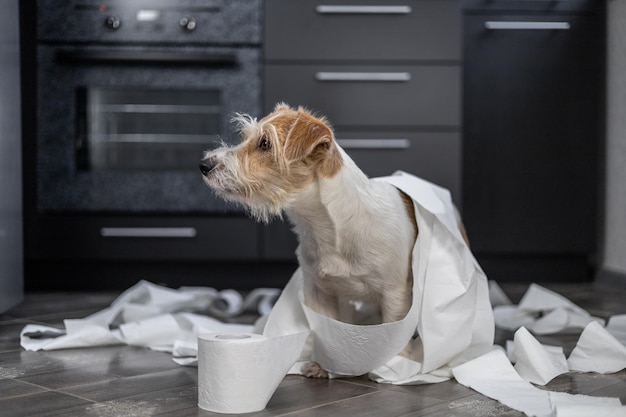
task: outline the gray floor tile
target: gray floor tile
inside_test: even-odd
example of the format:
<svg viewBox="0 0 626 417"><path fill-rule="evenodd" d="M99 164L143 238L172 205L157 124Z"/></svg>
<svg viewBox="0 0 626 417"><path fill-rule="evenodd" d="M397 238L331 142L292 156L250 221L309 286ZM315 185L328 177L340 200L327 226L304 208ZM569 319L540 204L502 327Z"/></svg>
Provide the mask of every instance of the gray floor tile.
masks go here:
<svg viewBox="0 0 626 417"><path fill-rule="evenodd" d="M478 394L475 394L468 397L457 399L441 405L429 409L419 413L413 414L414 416L435 417L523 417L526 415L509 408L493 400Z"/></svg>
<svg viewBox="0 0 626 417"><path fill-rule="evenodd" d="M47 391L45 392L37 393L30 395L16 397L0 400L0 408L2 415L14 417L31 416L43 416L52 410L59 413L66 413L63 415L73 415L66 410L81 404L88 404L90 402L79 398L53 391Z"/></svg>
<svg viewBox="0 0 626 417"><path fill-rule="evenodd" d="M166 371L127 377L121 377L116 379L80 385L64 389L61 391L80 397L99 402L113 400L151 392L159 391L170 388L189 386L197 387L197 369L178 367L177 369Z"/></svg>
<svg viewBox="0 0 626 417"><path fill-rule="evenodd" d="M52 410L41 415L46 417L59 416L81 416L116 417L120 416L129 417L138 417L153 416L161 414L169 416L180 410L191 408L197 406L197 389L194 385L193 386L178 387L116 399L94 403L86 403L61 410Z"/></svg>
<svg viewBox="0 0 626 417"><path fill-rule="evenodd" d="M13 379L0 379L0 400L29 395L40 392L47 391L47 389L43 387L20 381Z"/></svg>
<svg viewBox="0 0 626 417"><path fill-rule="evenodd" d="M413 393L390 390L375 390L372 392L360 395L341 400L326 403L291 414L298 417L313 416L351 416L368 417L417 415L417 413L425 412L429 409L442 405L445 401L423 396Z"/></svg>

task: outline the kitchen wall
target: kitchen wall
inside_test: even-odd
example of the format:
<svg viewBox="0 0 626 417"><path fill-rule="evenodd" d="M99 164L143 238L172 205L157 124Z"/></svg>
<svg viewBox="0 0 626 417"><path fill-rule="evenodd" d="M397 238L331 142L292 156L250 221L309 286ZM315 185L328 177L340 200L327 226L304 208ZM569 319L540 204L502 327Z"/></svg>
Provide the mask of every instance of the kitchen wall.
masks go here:
<svg viewBox="0 0 626 417"><path fill-rule="evenodd" d="M626 14L626 0L608 0L608 75L607 98L607 161L606 210L603 267L612 276L622 282L626 283L626 117L626 76Z"/></svg>
<svg viewBox="0 0 626 417"><path fill-rule="evenodd" d="M18 15L18 0L2 1L2 11L0 15L0 313L20 301L23 287L22 243L21 142L20 107L20 77Z"/></svg>

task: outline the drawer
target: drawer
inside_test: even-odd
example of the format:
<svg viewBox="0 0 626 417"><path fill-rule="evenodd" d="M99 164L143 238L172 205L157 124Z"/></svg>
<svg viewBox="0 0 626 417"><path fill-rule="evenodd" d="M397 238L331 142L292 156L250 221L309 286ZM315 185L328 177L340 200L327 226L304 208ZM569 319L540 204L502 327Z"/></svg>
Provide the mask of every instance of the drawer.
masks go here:
<svg viewBox="0 0 626 417"><path fill-rule="evenodd" d="M401 0L391 4L384 0L265 0L265 60L272 60L459 60L461 56L461 25L460 0Z"/></svg>
<svg viewBox="0 0 626 417"><path fill-rule="evenodd" d="M39 238L31 243L29 257L33 259L131 261L231 261L256 260L258 256L258 226L251 218L234 216L210 217L183 216L177 217L141 216L66 216L58 215L36 225Z"/></svg>
<svg viewBox="0 0 626 417"><path fill-rule="evenodd" d="M545 0L463 0L463 9L469 11L475 10L484 11L526 11L550 13L557 12L603 10L604 1L590 0L569 0L565 1Z"/></svg>
<svg viewBox="0 0 626 417"><path fill-rule="evenodd" d="M460 66L347 66L265 65L265 105L266 111L272 109L277 102L285 102L293 106L301 105L327 116L334 126L458 126L460 122Z"/></svg>
<svg viewBox="0 0 626 417"><path fill-rule="evenodd" d="M456 203L460 205L461 193L461 145L460 132L386 132L350 131L336 130L336 140L352 158L359 167L370 177L388 176L399 170L411 173L450 190Z"/></svg>

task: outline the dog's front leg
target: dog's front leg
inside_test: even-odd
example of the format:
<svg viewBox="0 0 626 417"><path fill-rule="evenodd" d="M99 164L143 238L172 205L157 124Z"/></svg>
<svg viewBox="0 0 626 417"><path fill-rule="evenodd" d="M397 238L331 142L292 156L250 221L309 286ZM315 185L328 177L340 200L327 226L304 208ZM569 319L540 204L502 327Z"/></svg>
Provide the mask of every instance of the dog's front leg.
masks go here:
<svg viewBox="0 0 626 417"><path fill-rule="evenodd" d="M307 306L318 313L337 320L339 316L339 303L338 298L334 295L329 294L321 290L315 285L311 285L305 295L305 302Z"/></svg>
<svg viewBox="0 0 626 417"><path fill-rule="evenodd" d="M305 302L307 306L318 313L337 320L339 316L339 308L338 299L336 296L325 293L314 285L311 285L306 293ZM304 376L312 378L328 378L328 372L321 367L317 362L309 362L303 366L302 371Z"/></svg>
<svg viewBox="0 0 626 417"><path fill-rule="evenodd" d="M412 301L409 297L411 293L410 288L404 291L390 291L384 294L381 300L380 307L383 323L389 323L401 320L405 317L410 309ZM410 341L399 355L410 358L412 353L412 345Z"/></svg>

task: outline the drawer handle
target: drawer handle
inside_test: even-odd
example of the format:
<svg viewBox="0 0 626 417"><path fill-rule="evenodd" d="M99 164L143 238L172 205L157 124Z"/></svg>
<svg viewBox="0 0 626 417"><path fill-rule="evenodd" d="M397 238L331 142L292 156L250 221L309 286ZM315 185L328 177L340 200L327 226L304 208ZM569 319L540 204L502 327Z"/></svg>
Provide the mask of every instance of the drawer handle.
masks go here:
<svg viewBox="0 0 626 417"><path fill-rule="evenodd" d="M485 27L490 30L568 30L571 26L569 22L548 22L526 21L485 21Z"/></svg>
<svg viewBox="0 0 626 417"><path fill-rule="evenodd" d="M346 81L369 82L406 82L411 80L411 74L407 72L319 72L315 74L315 79L319 81Z"/></svg>
<svg viewBox="0 0 626 417"><path fill-rule="evenodd" d="M100 229L100 235L103 237L118 237L141 238L194 238L197 234L197 230L192 227L104 227Z"/></svg>
<svg viewBox="0 0 626 417"><path fill-rule="evenodd" d="M336 139L336 141L343 149L382 149L405 150L410 148L410 141L406 139Z"/></svg>
<svg viewBox="0 0 626 417"><path fill-rule="evenodd" d="M403 5L393 6L378 6L356 5L353 6L349 5L318 5L315 9L317 13L324 14L409 14L413 11L410 6Z"/></svg>

